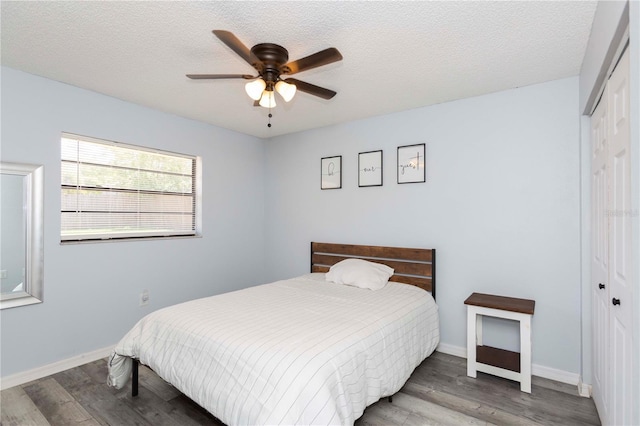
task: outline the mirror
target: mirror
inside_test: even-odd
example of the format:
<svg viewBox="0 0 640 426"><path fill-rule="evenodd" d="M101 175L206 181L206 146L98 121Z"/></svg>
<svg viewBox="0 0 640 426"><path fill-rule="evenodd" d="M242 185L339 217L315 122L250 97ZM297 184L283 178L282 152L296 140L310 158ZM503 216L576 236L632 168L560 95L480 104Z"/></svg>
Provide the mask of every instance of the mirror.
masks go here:
<svg viewBox="0 0 640 426"><path fill-rule="evenodd" d="M43 302L43 189L44 183L43 166L27 164L0 162L0 309L4 309Z"/></svg>

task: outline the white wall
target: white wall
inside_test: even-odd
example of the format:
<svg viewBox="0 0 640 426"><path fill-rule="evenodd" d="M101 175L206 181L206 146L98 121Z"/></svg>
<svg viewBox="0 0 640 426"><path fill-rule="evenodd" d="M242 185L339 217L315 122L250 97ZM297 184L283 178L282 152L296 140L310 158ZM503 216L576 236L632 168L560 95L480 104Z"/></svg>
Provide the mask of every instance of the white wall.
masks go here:
<svg viewBox="0 0 640 426"><path fill-rule="evenodd" d="M438 260L437 279L443 344L466 347L465 299L473 291L536 299L536 309L533 321L533 363L570 373L580 373L580 168L578 96L578 78L571 78L274 138L267 143L266 261L269 279L277 279L308 272L309 241L436 248ZM427 183L400 185L396 184L396 146L426 142ZM383 187L357 188L357 153L377 149L384 149L384 183ZM343 189L320 191L320 157L343 155ZM498 326L495 332L488 331L488 343L514 345L518 338L513 330Z"/></svg>
<svg viewBox="0 0 640 426"><path fill-rule="evenodd" d="M45 177L44 236L44 303L1 311L1 372L3 377L109 346L115 344L134 323L145 314L162 306L260 283L264 277L264 202L263 189L264 163L264 142L256 138L152 110L98 94L2 67L1 83L2 161L43 164ZM60 245L60 137L62 131L201 156L203 169L203 237L187 239ZM138 295L144 287L150 290L150 304L143 308L138 306Z"/></svg>

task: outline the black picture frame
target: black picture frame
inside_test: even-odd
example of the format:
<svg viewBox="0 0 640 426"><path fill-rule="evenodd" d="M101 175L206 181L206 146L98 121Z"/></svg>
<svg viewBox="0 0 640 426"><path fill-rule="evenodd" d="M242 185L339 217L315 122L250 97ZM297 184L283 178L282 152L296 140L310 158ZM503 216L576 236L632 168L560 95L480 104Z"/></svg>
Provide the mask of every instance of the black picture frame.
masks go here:
<svg viewBox="0 0 640 426"><path fill-rule="evenodd" d="M321 190L332 189L340 189L342 186L342 155L326 157L321 158Z"/></svg>
<svg viewBox="0 0 640 426"><path fill-rule="evenodd" d="M380 150L373 151L361 152L358 156L358 187L368 187L383 186L383 151Z"/></svg>
<svg viewBox="0 0 640 426"><path fill-rule="evenodd" d="M426 182L426 170L425 143L417 144L401 146L397 147L397 184L412 183L421 183Z"/></svg>

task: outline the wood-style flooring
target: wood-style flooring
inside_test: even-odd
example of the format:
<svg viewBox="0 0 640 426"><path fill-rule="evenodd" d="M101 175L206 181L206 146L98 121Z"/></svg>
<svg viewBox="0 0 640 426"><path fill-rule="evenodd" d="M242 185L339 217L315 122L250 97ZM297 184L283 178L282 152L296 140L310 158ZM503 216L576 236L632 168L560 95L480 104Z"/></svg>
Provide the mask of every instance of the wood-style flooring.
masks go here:
<svg viewBox="0 0 640 426"><path fill-rule="evenodd" d="M419 366L400 392L393 396L393 402L384 399L367 408L363 416L356 421L356 425L475 425L479 424L514 425L600 425L599 419L592 399L578 397L577 387L534 377L531 395L520 392L518 383L480 373L477 379L466 377L466 361L461 358L436 352ZM145 367L140 368L140 389L138 397L130 397L130 384L120 391L106 386L107 367L106 360L99 360L31 382L1 392L0 418L2 426L21 425L109 425L114 426L155 425L222 425L218 420Z"/></svg>

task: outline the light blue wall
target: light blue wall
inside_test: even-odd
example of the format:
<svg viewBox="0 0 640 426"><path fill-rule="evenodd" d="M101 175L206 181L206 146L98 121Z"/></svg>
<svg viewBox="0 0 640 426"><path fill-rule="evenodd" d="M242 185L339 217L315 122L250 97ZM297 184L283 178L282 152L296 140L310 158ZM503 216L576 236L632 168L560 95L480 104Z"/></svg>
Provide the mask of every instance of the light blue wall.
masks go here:
<svg viewBox="0 0 640 426"><path fill-rule="evenodd" d="M7 376L115 344L134 323L146 313L167 305L260 283L264 278L264 202L263 189L264 163L264 142L256 138L152 110L98 94L2 67L1 83L2 161L43 164L45 177L44 236L44 303L1 311L1 376ZM200 156L203 167L203 238L67 245L60 246L60 137L62 131ZM150 290L150 305L143 308L138 306L139 294L144 287Z"/></svg>
<svg viewBox="0 0 640 426"><path fill-rule="evenodd" d="M2 68L2 159L8 161L45 164L45 304L2 311L2 377L111 345L143 314L168 304L308 272L310 240L438 248L438 300L442 316L442 342L464 348L466 331L464 300L473 290L537 299L533 327L535 364L577 373L580 365L580 273L578 81L577 77L275 138L266 141L166 114L9 69ZM59 136L64 131L202 156L204 175L203 218L204 238L196 239L72 245L59 246ZM427 183L396 185L396 146L423 142L427 144ZM384 149L384 187L357 188L357 152ZM343 154L343 190L320 191L320 157ZM500 324L486 334L490 343L516 345L512 330ZM141 288L150 288L151 304L144 309L137 306Z"/></svg>
<svg viewBox="0 0 640 426"><path fill-rule="evenodd" d="M463 302L473 291L536 299L536 310L533 320L533 364L579 374L580 364L580 176L578 81L576 77L274 138L267 143L266 261L269 280L308 272L309 241L437 248L438 252L438 302L441 314L441 341L446 344L466 348L466 312ZM396 146L426 142L427 183L396 184ZM357 153L384 149L384 186L359 189L357 185ZM320 157L343 155L343 189L320 191ZM487 330L488 343L515 345L518 337L498 324L495 331Z"/></svg>

